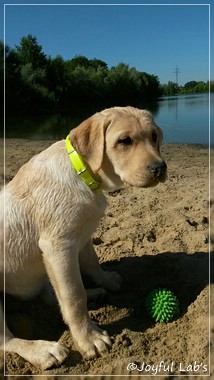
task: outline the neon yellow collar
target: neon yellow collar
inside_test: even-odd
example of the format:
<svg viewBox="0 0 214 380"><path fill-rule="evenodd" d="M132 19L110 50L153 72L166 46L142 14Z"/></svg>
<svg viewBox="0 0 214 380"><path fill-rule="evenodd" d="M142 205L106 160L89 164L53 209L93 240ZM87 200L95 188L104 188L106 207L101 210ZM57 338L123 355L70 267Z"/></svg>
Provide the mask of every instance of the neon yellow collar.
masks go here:
<svg viewBox="0 0 214 380"><path fill-rule="evenodd" d="M89 186L91 190L92 190L96 191L100 189L100 184L92 177L83 160L79 154L77 152L72 145L70 141L69 134L66 139L66 146L67 152L70 158L72 165L76 172L78 174L85 184Z"/></svg>

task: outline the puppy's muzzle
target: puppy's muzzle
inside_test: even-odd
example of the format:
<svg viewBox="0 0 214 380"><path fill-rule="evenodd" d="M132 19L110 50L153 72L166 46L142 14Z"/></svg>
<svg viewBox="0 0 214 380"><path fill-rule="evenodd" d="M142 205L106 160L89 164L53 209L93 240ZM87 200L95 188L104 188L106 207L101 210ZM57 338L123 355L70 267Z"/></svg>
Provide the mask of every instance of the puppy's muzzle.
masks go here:
<svg viewBox="0 0 214 380"><path fill-rule="evenodd" d="M149 170L154 179L159 179L160 181L165 179L166 178L167 166L165 162L165 161L161 160L163 161L154 161L149 164L148 167Z"/></svg>

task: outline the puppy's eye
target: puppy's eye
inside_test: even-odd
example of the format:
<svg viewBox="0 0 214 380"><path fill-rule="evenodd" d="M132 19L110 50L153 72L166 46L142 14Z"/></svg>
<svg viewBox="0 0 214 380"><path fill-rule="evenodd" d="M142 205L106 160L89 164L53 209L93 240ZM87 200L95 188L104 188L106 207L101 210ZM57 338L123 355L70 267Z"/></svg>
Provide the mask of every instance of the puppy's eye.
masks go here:
<svg viewBox="0 0 214 380"><path fill-rule="evenodd" d="M118 144L124 145L128 146L126 145L132 145L132 139L129 137L125 137L127 138L120 139L118 140Z"/></svg>
<svg viewBox="0 0 214 380"><path fill-rule="evenodd" d="M153 132L152 135L152 140L155 144L157 141L158 136L156 132Z"/></svg>

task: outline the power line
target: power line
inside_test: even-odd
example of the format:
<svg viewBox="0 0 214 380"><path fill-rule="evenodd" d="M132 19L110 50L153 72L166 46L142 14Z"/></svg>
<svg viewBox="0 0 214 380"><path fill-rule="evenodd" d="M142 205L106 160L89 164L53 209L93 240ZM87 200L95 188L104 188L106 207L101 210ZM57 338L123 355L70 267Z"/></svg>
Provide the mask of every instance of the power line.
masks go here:
<svg viewBox="0 0 214 380"><path fill-rule="evenodd" d="M175 73L176 77L176 83L178 87L178 74L180 74L180 70L177 65L176 68L175 68L173 73Z"/></svg>

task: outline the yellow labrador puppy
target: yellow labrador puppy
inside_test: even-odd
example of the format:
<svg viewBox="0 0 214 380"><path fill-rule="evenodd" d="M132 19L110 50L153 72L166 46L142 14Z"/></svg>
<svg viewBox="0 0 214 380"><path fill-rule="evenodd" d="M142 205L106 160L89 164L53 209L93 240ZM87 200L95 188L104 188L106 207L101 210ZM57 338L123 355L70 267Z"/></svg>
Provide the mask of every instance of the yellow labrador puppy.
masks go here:
<svg viewBox="0 0 214 380"><path fill-rule="evenodd" d="M5 292L24 299L30 299L39 293L45 285L48 276L55 292L61 309L63 318L83 355L89 359L107 352L111 344L109 336L91 321L88 314L86 294L80 274L85 272L100 287L114 291L119 288L121 280L117 273L104 271L100 266L90 238L105 211L106 203L102 190L108 191L120 188L124 183L140 187L150 187L166 180L166 165L160 154L159 148L162 138L162 132L155 123L150 112L130 107L114 107L95 114L71 131L67 139L53 144L47 149L34 157L22 167L14 178L1 193L0 239L1 257L1 290L4 290L4 269L5 271ZM15 338L5 325L5 343L4 340L4 330L3 311L0 312L2 346L9 352L15 352L34 365L46 369L63 362L67 355L67 350L57 342L36 340L32 341ZM4 225L3 204L5 204L5 248L4 245Z"/></svg>

